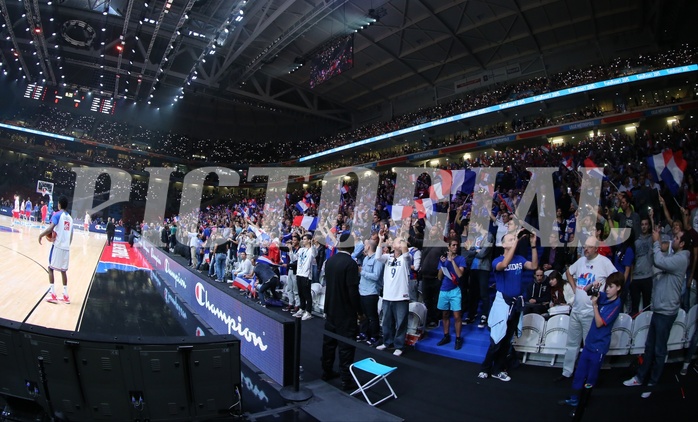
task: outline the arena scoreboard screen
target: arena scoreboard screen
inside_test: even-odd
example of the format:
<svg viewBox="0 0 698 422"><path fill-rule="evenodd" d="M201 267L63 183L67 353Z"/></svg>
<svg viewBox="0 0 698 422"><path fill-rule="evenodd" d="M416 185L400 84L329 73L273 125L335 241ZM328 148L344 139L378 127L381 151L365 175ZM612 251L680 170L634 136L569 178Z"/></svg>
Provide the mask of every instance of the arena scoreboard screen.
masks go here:
<svg viewBox="0 0 698 422"><path fill-rule="evenodd" d="M45 97L46 93L46 87L33 83L27 85L24 94L24 98L34 100L43 101Z"/></svg>
<svg viewBox="0 0 698 422"><path fill-rule="evenodd" d="M105 114L113 114L115 110L115 106L113 98L108 98L94 97L91 102L90 110L94 112Z"/></svg>

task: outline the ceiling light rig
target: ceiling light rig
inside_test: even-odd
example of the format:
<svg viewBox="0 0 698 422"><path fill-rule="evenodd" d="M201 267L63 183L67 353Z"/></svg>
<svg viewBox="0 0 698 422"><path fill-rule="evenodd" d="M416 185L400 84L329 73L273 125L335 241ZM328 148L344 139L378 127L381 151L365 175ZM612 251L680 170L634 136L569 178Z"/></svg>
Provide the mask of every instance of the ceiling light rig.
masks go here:
<svg viewBox="0 0 698 422"><path fill-rule="evenodd" d="M52 70L56 73L56 81L57 85L66 86L65 81L65 74L61 71L64 69L62 65L63 61L60 47L57 40L57 32L53 32L55 31L54 17L49 18L49 23L42 28L44 34L42 35L44 44L44 49L45 55L48 59L47 63L50 70ZM54 3L50 1L47 3L50 10L48 15L53 15L54 13L52 5ZM51 54L49 54L48 50L51 46L49 42L53 43L53 50ZM60 72L53 70L52 62L54 62ZM37 11L39 7L35 4ZM39 18L38 21L41 21L39 14Z"/></svg>
<svg viewBox="0 0 698 422"><path fill-rule="evenodd" d="M143 76L145 72L148 62L150 62L150 56L152 52L153 48L162 24L164 19L165 14L169 13L169 8L165 5L172 0L167 0L163 6L158 19L156 21L151 40L145 55L143 63L138 76L140 81L142 81ZM135 93L135 97L137 98L140 92L142 86L142 82L139 82L138 86ZM161 68L157 68L155 77L157 77L161 71ZM155 84L151 85L150 93L152 93L155 89L154 85Z"/></svg>
<svg viewBox="0 0 698 422"><path fill-rule="evenodd" d="M284 32L250 62L246 65L243 71L233 78L231 83L242 88L245 83L251 76L265 65L273 61L278 54L320 21L345 4L349 0L336 0L332 1L328 0L319 4L305 15L298 19L299 24L295 25ZM231 58L237 57L234 54Z"/></svg>
<svg viewBox="0 0 698 422"><path fill-rule="evenodd" d="M181 32L180 30L188 18L188 14L197 0L189 0L186 5L168 43L168 45L161 59L157 72L156 79L158 81L157 77L163 74L163 69L167 62L167 70L170 69L178 52L181 45ZM169 11L173 0L167 0L165 6L165 10ZM153 82L149 94L152 94L156 88L156 82ZM169 56L172 56L173 60L169 61Z"/></svg>
<svg viewBox="0 0 698 422"><path fill-rule="evenodd" d="M52 86L56 84L56 79L51 66L42 29L38 5L38 0L32 2L26 1L23 2L26 12L23 16L26 18L28 26L27 30L31 35L32 39L29 43L34 45L36 55L39 60L37 64L40 68L39 75L36 79L44 83L47 76L49 74ZM32 6L35 6L36 10L32 10Z"/></svg>
<svg viewBox="0 0 698 422"><path fill-rule="evenodd" d="M117 52L118 54L117 59L116 74L115 85L113 93L113 96L115 99L119 97L119 84L121 76L121 67L123 58L123 54L126 46L126 36L130 20L130 18L135 0L129 0L126 13L124 17L124 23L122 31L119 42L116 47ZM147 7L147 2L144 6Z"/></svg>
<svg viewBox="0 0 698 422"><path fill-rule="evenodd" d="M104 18L102 26L102 36L100 44L100 61L99 59L100 66L99 77L97 82L99 85L99 90L100 94L104 94L104 65L105 61L106 39L107 36L106 31L107 26L109 17L110 0L105 0L103 5L104 7L102 14Z"/></svg>
<svg viewBox="0 0 698 422"><path fill-rule="evenodd" d="M23 54L18 53L21 51L17 42L13 29L13 25L6 7L5 1L0 1L0 13L2 13L5 23L6 28L9 34L8 39L12 41L13 47L12 52L14 56L16 61L20 63L19 71L24 73L23 78L26 79L30 79L30 73L22 55Z"/></svg>
<svg viewBox="0 0 698 422"><path fill-rule="evenodd" d="M203 50L193 65L182 87L189 85L198 78L198 74L197 67L206 62L206 56L208 55L215 54L215 47L216 43L222 46L230 33L234 31L237 26L244 18L244 7L249 3L245 0L242 0L235 5L228 16L229 16L215 32L208 44Z"/></svg>
<svg viewBox="0 0 698 422"><path fill-rule="evenodd" d="M41 59L43 59L45 66L48 70L48 75L50 78L52 85L57 85L57 80L51 62L51 56L48 51L45 29L41 27L41 21L42 23L38 0L33 0L34 14L35 18L34 35L37 40L37 44L36 48ZM25 0L25 9L28 2ZM59 53L55 55L60 59ZM44 70L44 76L46 76L46 72Z"/></svg>

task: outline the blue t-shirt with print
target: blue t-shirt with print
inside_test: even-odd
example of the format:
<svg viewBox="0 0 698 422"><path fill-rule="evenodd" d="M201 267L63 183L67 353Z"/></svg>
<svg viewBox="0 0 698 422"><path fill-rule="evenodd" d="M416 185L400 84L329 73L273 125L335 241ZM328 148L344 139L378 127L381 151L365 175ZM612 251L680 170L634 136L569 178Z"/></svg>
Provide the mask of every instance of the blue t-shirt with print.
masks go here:
<svg viewBox="0 0 698 422"><path fill-rule="evenodd" d="M509 264L503 271L496 271L497 264L503 261L504 257L502 256L495 259L492 263L497 291L501 292L505 298L510 297L514 297L522 295L523 289L523 276L524 264L527 262L525 258L519 255L514 255L514 256Z"/></svg>
<svg viewBox="0 0 698 422"><path fill-rule="evenodd" d="M440 259L438 267L438 271L441 271L443 274L442 284L440 290L443 291L449 291L454 289L458 287L459 279L455 270L452 263L448 260L443 263ZM464 257L460 255L454 256L454 261L455 265L462 268L466 268L466 261Z"/></svg>

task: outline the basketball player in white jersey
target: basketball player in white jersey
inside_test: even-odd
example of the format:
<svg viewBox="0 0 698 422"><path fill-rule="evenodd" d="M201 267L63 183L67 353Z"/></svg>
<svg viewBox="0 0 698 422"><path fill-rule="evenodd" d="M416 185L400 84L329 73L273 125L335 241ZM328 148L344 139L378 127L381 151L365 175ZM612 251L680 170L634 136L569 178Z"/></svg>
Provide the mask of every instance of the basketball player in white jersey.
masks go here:
<svg viewBox="0 0 698 422"><path fill-rule="evenodd" d="M90 216L88 212L86 210L86 212L83 224L84 231L86 235L89 234L89 228L91 224L92 221Z"/></svg>
<svg viewBox="0 0 698 422"><path fill-rule="evenodd" d="M63 288L63 294L62 301L68 305L70 301L67 290L67 273L69 262L70 246L73 236L73 220L66 210L68 202L66 196L61 196L58 201L58 205L59 211L52 216L48 228L40 233L39 240L40 245L43 237L51 235L55 235L55 239L51 248L49 259L48 273L50 286L48 302L53 303L59 303L54 288L54 270L60 271L62 276Z"/></svg>

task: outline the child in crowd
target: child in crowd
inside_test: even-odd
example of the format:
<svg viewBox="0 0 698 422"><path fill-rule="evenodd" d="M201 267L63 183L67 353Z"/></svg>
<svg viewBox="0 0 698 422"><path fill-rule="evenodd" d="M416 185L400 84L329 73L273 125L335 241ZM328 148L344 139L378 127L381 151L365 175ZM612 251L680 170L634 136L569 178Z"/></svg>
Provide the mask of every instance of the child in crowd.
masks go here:
<svg viewBox="0 0 698 422"><path fill-rule="evenodd" d="M607 277L604 292L592 290L601 288L596 282L586 287L588 294L592 295L591 301L594 313L594 321L585 340L584 346L574 376L572 388L573 392L570 398L559 402L564 405L577 406L579 402L579 396L583 387L589 389L595 386L605 354L609 351L611 336L611 329L620 312L622 305L619 295L624 283L624 277L622 273L616 272Z"/></svg>

